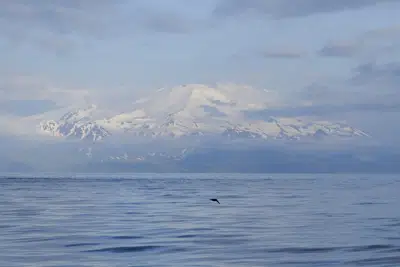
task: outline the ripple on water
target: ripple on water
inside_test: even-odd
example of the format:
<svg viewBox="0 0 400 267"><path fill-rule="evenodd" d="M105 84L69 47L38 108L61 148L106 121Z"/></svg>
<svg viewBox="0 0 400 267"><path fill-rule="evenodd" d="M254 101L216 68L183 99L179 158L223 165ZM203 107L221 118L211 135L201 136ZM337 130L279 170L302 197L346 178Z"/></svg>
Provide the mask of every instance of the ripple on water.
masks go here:
<svg viewBox="0 0 400 267"><path fill-rule="evenodd" d="M269 249L266 251L269 253L288 253L292 254L317 253L322 253L340 250L341 249L343 249L343 247L287 247L283 248Z"/></svg>
<svg viewBox="0 0 400 267"><path fill-rule="evenodd" d="M140 252L158 249L163 248L162 246L154 246L148 245L146 246L132 246L114 247L110 247L106 248L89 250L83 251L84 252L102 252L121 253Z"/></svg>
<svg viewBox="0 0 400 267"><path fill-rule="evenodd" d="M71 243L73 244L68 244L64 246L68 248L71 247L75 247L90 246L97 246L101 244L99 243Z"/></svg>
<svg viewBox="0 0 400 267"><path fill-rule="evenodd" d="M178 235L177 238L194 238L198 236L199 235L193 234L186 234L184 235Z"/></svg>
<svg viewBox="0 0 400 267"><path fill-rule="evenodd" d="M363 259L351 261L346 262L346 264L350 264L358 266L384 266L381 264L390 264L390 266L395 266L397 267L400 262L400 256L388 256L386 257L369 257L365 259Z"/></svg>
<svg viewBox="0 0 400 267"><path fill-rule="evenodd" d="M115 239L129 240L132 239L140 239L144 237L140 236L127 236L121 235L123 236L113 236L110 238Z"/></svg>
<svg viewBox="0 0 400 267"><path fill-rule="evenodd" d="M355 205L364 206L379 205L384 205L388 203L384 202L372 202L368 201L370 202L363 202L355 203Z"/></svg>
<svg viewBox="0 0 400 267"><path fill-rule="evenodd" d="M374 245L369 245L353 247L346 250L352 252L356 252L371 251L381 250L382 251L394 249L398 246L396 246L388 244L376 244Z"/></svg>
<svg viewBox="0 0 400 267"><path fill-rule="evenodd" d="M21 266L175 266L285 267L316 267L331 266L344 267L367 266L381 267L400 266L400 213L397 204L400 183L389 182L400 177L369 177L348 176L323 178L306 174L288 177L283 175L267 180L261 174L260 179L237 175L233 178L226 174L199 177L192 175L193 179L175 179L174 175L153 177L149 175L140 175L136 178L119 179L40 179L0 180L0 266L14 267ZM222 205L210 205L209 199L216 196Z"/></svg>

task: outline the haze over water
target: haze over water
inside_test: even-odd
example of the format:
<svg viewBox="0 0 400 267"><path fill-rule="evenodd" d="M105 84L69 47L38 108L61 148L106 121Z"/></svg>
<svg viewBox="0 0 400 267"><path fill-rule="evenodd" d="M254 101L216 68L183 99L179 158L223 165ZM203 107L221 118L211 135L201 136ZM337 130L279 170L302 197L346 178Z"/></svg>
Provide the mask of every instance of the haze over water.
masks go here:
<svg viewBox="0 0 400 267"><path fill-rule="evenodd" d="M0 267L26 266L249 266L400 266L400 212L399 207L400 177L396 175L313 175L308 174L290 175L230 175L226 174L192 175L173 174L165 175L138 174L134 175L86 175L71 177L18 177L2 176L0 182ZM218 198L221 204L211 202L209 198Z"/></svg>

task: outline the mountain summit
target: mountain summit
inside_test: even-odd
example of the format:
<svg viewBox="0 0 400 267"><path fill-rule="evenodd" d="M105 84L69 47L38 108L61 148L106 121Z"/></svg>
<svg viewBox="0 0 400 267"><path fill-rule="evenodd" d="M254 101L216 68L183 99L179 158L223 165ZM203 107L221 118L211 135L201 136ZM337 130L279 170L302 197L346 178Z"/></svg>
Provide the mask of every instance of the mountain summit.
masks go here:
<svg viewBox="0 0 400 267"><path fill-rule="evenodd" d="M214 87L198 84L189 84L156 91L148 97L136 101L130 111L103 118L99 117L100 112L97 107L93 105L88 108L67 113L58 120L45 121L41 123L41 129L45 132L55 136L72 137L94 141L98 141L115 134L122 134L133 137L137 136L154 138L161 137L170 137L175 138L193 136L220 136L228 138L252 138L298 140L304 138L318 138L330 136L352 137L357 136L367 136L367 134L342 123L336 123L324 121L316 121L304 118L288 117L277 117L267 116L255 119L248 115L252 112L261 112L279 106L278 98L270 92L255 89L247 86L231 85L218 85Z"/></svg>
<svg viewBox="0 0 400 267"><path fill-rule="evenodd" d="M94 113L96 113L96 105L92 105L85 109L68 112L62 116L58 121L50 120L41 122L40 127L41 130L47 133L50 133L55 136L68 137L72 137L82 139L89 139L95 141L99 141L105 137L110 136L110 133L93 120Z"/></svg>

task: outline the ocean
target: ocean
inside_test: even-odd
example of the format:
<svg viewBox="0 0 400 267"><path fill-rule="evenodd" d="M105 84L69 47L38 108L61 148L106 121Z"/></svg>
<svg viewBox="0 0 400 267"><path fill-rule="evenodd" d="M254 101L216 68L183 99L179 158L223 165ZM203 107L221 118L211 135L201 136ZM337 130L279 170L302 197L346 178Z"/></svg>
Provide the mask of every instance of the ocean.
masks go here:
<svg viewBox="0 0 400 267"><path fill-rule="evenodd" d="M96 174L82 175L2 175L0 179L0 267L22 266L51 267L169 266L230 266L306 267L321 266L400 266L400 175L334 174L261 174L257 175L231 174ZM211 202L209 198L217 198L221 203Z"/></svg>

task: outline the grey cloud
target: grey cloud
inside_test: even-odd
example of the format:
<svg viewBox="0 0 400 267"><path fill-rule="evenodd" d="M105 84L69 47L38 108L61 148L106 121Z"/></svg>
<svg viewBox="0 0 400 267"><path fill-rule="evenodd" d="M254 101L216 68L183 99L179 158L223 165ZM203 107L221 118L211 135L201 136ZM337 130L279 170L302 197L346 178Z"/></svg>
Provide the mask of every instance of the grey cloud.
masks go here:
<svg viewBox="0 0 400 267"><path fill-rule="evenodd" d="M334 57L352 57L358 53L359 51L358 47L352 44L329 44L331 45L327 45L324 47L319 51L319 55L323 56Z"/></svg>
<svg viewBox="0 0 400 267"><path fill-rule="evenodd" d="M179 19L175 17L161 17L159 18L148 20L147 18L145 21L146 26L147 24L147 28L152 29L157 32L166 33L164 32L171 33L189 33L191 28L182 21Z"/></svg>
<svg viewBox="0 0 400 267"><path fill-rule="evenodd" d="M355 68L355 72L353 76L348 80L352 85L374 87L377 93L381 93L385 92L390 95L395 94L392 96L397 98L400 103L400 62L394 62L388 63L377 65L379 64L369 62L369 63L362 64Z"/></svg>
<svg viewBox="0 0 400 267"><path fill-rule="evenodd" d="M55 86L53 82L41 77L17 75L0 75L0 102L5 103L12 103L9 101L14 101L13 103L19 104L25 101L34 104L36 100L45 101L50 101L55 103L59 106L64 106L71 105L71 103L80 103L86 100L83 98L89 94L87 90L65 87Z"/></svg>
<svg viewBox="0 0 400 267"><path fill-rule="evenodd" d="M136 19L143 27L145 31L149 30L155 32L161 33L178 34L184 34L189 33L196 29L201 24L196 22L179 15L180 14L166 13L157 13L153 11L149 11L148 13L142 14L137 14Z"/></svg>
<svg viewBox="0 0 400 267"><path fill-rule="evenodd" d="M66 1L58 0L40 0L34 1L24 0L0 1L0 29L3 33L3 38L5 38L18 48L18 46L31 45L47 51L63 54L70 52L79 42L76 37L81 34L95 38L103 38L105 34L110 34L114 32L109 29L111 17L116 13L118 7L124 1L118 0L114 1L98 0L70 0Z"/></svg>
<svg viewBox="0 0 400 267"><path fill-rule="evenodd" d="M393 26L389 27L372 30L369 31L364 34L363 34L361 38L366 41L372 39L380 39L395 40L399 40L400 38L400 25L398 24L394 24Z"/></svg>
<svg viewBox="0 0 400 267"><path fill-rule="evenodd" d="M0 75L0 96L2 100L8 98L16 98L24 95L28 98L29 97L34 97L35 94L38 95L38 93L44 91L47 84L43 79L37 77L18 75L20 76L14 75Z"/></svg>
<svg viewBox="0 0 400 267"><path fill-rule="evenodd" d="M369 62L356 66L349 76L341 79L322 82L315 82L297 92L291 93L290 98L296 100L289 106L283 107L276 109L269 109L264 111L260 114L252 114L256 116L297 116L322 116L327 117L345 113L349 114L353 112L383 112L387 113L396 112L400 112L400 62L392 62L384 64L378 64L374 62Z"/></svg>
<svg viewBox="0 0 400 267"><path fill-rule="evenodd" d="M252 12L269 16L276 19L288 17L308 16L313 14L340 11L348 9L356 9L378 4L383 3L396 2L400 2L399 0L326 0L328 1L320 0L244 0L220 0L214 11L214 15L221 16L240 15L248 12Z"/></svg>
<svg viewBox="0 0 400 267"><path fill-rule="evenodd" d="M42 48L47 49L51 48L58 52L65 53L81 41L80 37L88 37L96 39L103 39L113 37L124 37L143 32L186 33L198 28L202 23L180 12L162 5L157 5L155 1L103 0L38 0L34 1L26 0L14 0L12 1L0 1L0 28L4 37L16 44L32 43Z"/></svg>
<svg viewBox="0 0 400 267"><path fill-rule="evenodd" d="M328 117L334 115L357 111L397 112L400 112L400 105L394 104L387 105L383 104L353 103L355 104L326 104L322 105L318 104L310 106L283 107L279 108L273 108L261 111L255 111L245 112L247 116L256 119L266 118L270 116L283 117L315 116Z"/></svg>
<svg viewBox="0 0 400 267"><path fill-rule="evenodd" d="M205 29L213 25L208 16L211 11L208 5L207 1L198 1L176 0L163 1L155 0L140 0L132 1L126 0L131 6L128 16L130 22L137 25L131 25L131 29L138 28L142 30L160 33L177 34L181 34L190 33L194 31Z"/></svg>
<svg viewBox="0 0 400 267"><path fill-rule="evenodd" d="M50 100L9 100L5 101L0 101L0 114L7 114L24 117L26 116L30 116L43 113L55 109L60 108L56 103Z"/></svg>
<svg viewBox="0 0 400 267"><path fill-rule="evenodd" d="M0 20L5 23L6 27L12 25L15 29L16 27L32 29L35 27L45 29L58 34L70 34L76 32L83 32L93 34L97 32L100 28L107 26L107 19L115 12L118 5L121 5L122 1L88 0L71 0L67 1L57 0L54 1L46 0L31 1L27 0L14 0L12 1L2 1L0 4Z"/></svg>
<svg viewBox="0 0 400 267"><path fill-rule="evenodd" d="M351 40L344 40L340 41L332 42L326 45L318 51L318 55L322 56L333 57L345 57L349 58L360 57L377 57L382 54L391 53L399 49L400 41L400 26L396 25L396 26L384 28L368 31L364 33L357 36Z"/></svg>
<svg viewBox="0 0 400 267"><path fill-rule="evenodd" d="M303 58L307 56L308 56L307 52L295 49L276 49L272 48L262 49L262 48L255 52L251 51L243 52L239 52L235 54L232 55L232 59L241 61L241 62L249 60L249 58L263 59L288 60L293 60Z"/></svg>
<svg viewBox="0 0 400 267"><path fill-rule="evenodd" d="M294 59L303 57L305 54L301 52L295 51L268 51L263 53L262 52L262 56L266 58L270 58L287 59Z"/></svg>

